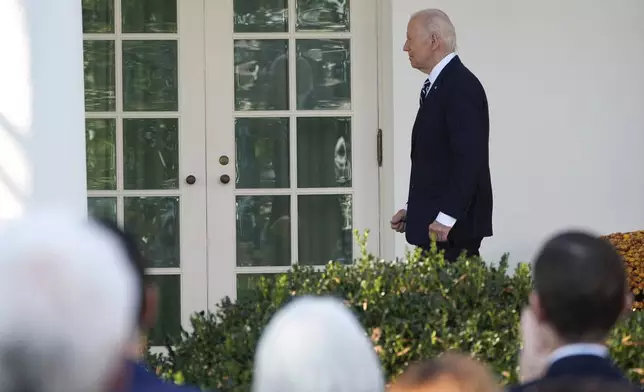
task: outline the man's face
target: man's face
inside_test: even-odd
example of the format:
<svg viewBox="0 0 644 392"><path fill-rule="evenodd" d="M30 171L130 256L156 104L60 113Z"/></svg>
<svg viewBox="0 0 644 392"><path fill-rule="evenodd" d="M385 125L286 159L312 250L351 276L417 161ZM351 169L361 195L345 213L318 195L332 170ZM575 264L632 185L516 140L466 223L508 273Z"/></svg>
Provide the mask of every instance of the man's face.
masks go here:
<svg viewBox="0 0 644 392"><path fill-rule="evenodd" d="M412 67L428 74L433 66L432 61L433 55L436 49L437 43L422 25L421 21L417 18L412 18L409 22L407 28L407 35L403 50L408 53L409 59Z"/></svg>

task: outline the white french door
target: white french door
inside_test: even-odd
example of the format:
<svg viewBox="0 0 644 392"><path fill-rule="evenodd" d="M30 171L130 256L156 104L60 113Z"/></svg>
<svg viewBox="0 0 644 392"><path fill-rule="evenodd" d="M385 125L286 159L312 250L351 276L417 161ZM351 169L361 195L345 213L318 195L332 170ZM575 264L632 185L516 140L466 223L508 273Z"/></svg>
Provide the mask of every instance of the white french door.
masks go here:
<svg viewBox="0 0 644 392"><path fill-rule="evenodd" d="M378 171L376 155L377 109L377 75L376 8L373 0L218 0L205 2L206 100L206 152L208 183L208 301L211 308L224 296L237 297L252 285L254 277L282 273L294 264L322 265L331 259L351 263L357 251L352 230L371 230L369 249L377 253L379 220L378 201Z"/></svg>
<svg viewBox="0 0 644 392"><path fill-rule="evenodd" d="M351 263L357 251L352 230L371 230L370 249L377 253L379 220L378 201L378 169L376 159L377 101L376 7L373 0L82 0L83 10L88 202L90 215L115 220L135 235L149 263L147 274L161 289L159 322L151 336L153 345L163 345L166 335L178 335L180 326L188 328L191 314L214 306L225 296L241 296L257 275L280 274L296 263L322 266L330 259Z"/></svg>

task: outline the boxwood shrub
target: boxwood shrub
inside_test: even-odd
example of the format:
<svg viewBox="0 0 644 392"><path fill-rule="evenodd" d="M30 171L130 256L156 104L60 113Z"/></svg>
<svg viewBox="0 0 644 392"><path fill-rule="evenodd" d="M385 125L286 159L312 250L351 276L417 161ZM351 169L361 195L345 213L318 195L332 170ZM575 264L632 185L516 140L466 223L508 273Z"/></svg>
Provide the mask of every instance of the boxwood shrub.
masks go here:
<svg viewBox="0 0 644 392"><path fill-rule="evenodd" d="M531 285L529 265L520 264L510 272L507 255L495 264L486 263L478 258L462 258L455 263L446 263L439 252L434 251L427 255L409 253L405 259L392 262L377 259L365 251L366 236L361 239L362 254L351 267L332 262L322 270L300 266L293 267L288 273L258 279L255 285L234 303L227 299L222 300L215 313L202 312L192 317L192 332L183 332L180 338L168 341L168 355L148 355L148 363L158 373L179 383L186 382L206 389L226 391L247 391L252 378L253 354L262 330L276 311L295 296L317 294L338 296L356 314L373 342L388 378L394 378L412 361L437 355L447 350L462 350L490 364L504 384L517 381L516 363L520 343L518 327L521 308L526 304ZM644 377L644 313L635 312L615 329L609 341L612 353L619 366L636 382Z"/></svg>

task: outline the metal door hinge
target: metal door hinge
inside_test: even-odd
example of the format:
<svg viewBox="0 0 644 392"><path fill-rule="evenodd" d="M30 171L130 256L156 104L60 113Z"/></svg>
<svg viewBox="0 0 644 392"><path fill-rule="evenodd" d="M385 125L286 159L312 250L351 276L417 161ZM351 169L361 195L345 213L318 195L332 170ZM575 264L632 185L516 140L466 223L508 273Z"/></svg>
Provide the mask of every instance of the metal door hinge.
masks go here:
<svg viewBox="0 0 644 392"><path fill-rule="evenodd" d="M383 157L383 134L382 129L378 129L377 134L377 159L378 167L382 167Z"/></svg>

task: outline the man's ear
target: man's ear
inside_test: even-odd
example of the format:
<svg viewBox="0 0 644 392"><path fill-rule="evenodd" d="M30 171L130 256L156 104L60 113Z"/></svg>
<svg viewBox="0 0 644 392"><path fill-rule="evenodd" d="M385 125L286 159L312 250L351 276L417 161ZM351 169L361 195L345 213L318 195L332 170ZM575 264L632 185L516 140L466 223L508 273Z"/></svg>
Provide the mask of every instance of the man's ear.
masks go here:
<svg viewBox="0 0 644 392"><path fill-rule="evenodd" d="M622 317L624 318L629 317L633 310L634 295L633 297L633 295L629 290L625 295L623 312L622 313Z"/></svg>
<svg viewBox="0 0 644 392"><path fill-rule="evenodd" d="M144 295L144 306L143 311L141 317L141 325L142 329L148 330L154 327L156 323L158 314L158 310L159 294L158 289L155 285L149 284L145 286Z"/></svg>
<svg viewBox="0 0 644 392"><path fill-rule="evenodd" d="M430 37L430 41L432 49L437 49L440 44L440 40L438 35L436 33L432 33Z"/></svg>
<svg viewBox="0 0 644 392"><path fill-rule="evenodd" d="M533 291L530 295L529 297L529 301L530 307L535 316L537 321L540 323L544 323L546 320L545 314L541 305L539 297L537 293Z"/></svg>

